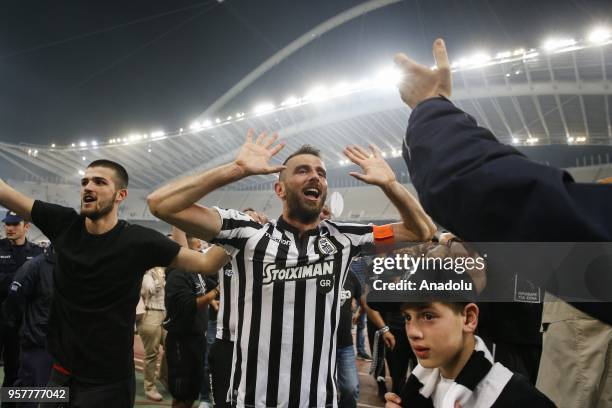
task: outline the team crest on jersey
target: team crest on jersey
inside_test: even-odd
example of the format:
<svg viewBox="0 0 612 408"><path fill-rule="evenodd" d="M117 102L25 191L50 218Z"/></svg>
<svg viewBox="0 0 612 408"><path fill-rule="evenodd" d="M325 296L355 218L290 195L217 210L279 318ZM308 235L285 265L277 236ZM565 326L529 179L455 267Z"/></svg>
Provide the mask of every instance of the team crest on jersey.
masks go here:
<svg viewBox="0 0 612 408"><path fill-rule="evenodd" d="M327 255L331 255L337 253L337 249L328 237L323 237L318 240L318 245L320 252Z"/></svg>
<svg viewBox="0 0 612 408"><path fill-rule="evenodd" d="M228 277L232 277L233 275L233 269L230 267L225 267L224 270L224 275Z"/></svg>

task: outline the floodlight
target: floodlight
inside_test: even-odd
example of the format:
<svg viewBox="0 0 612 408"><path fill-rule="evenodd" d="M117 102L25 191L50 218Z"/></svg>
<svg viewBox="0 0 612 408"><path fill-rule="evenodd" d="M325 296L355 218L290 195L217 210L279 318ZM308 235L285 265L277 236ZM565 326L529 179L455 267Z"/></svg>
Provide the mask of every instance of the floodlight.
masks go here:
<svg viewBox="0 0 612 408"><path fill-rule="evenodd" d="M253 108L253 113L257 115L269 112L274 110L276 106L272 103L266 102L265 103L261 103L255 106L254 110ZM220 121L216 122L219 123L219 122Z"/></svg>
<svg viewBox="0 0 612 408"><path fill-rule="evenodd" d="M595 44L603 44L612 39L612 32L604 27L598 27L593 29L588 36L588 41Z"/></svg>
<svg viewBox="0 0 612 408"><path fill-rule="evenodd" d="M547 51L552 52L560 49L574 46L578 42L574 39L570 38L562 38L560 39L549 39L543 44L543 48Z"/></svg>

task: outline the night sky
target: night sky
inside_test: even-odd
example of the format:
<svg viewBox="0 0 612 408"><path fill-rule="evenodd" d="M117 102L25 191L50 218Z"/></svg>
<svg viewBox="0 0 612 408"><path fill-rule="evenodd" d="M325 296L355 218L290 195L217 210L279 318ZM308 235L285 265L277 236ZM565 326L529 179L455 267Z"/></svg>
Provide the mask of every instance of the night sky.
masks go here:
<svg viewBox="0 0 612 408"><path fill-rule="evenodd" d="M270 56L316 25L362 2L346 0L285 0L165 1L153 0L45 1L17 0L3 2L0 11L0 141L15 143L64 144L82 140L105 140L138 131L149 132L156 129L173 130L186 126L229 88ZM260 100L281 101L291 93L302 96L313 84L358 78L373 72L400 50L431 65L431 43L439 36L445 38L452 60L478 50L494 52L523 47L539 46L547 37L558 35L583 38L590 28L599 24L612 26L612 1L557 0L549 1L405 0L356 19L320 37L265 75L221 111L227 115L239 110L248 111Z"/></svg>

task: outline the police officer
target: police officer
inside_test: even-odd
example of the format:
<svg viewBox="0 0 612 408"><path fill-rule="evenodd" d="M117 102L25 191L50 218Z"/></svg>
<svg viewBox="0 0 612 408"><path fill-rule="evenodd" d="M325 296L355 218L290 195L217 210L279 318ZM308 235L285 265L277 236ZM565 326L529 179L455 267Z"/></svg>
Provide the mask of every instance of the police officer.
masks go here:
<svg viewBox="0 0 612 408"><path fill-rule="evenodd" d="M9 289L7 298L2 305L2 310L7 326L15 324L23 318L23 322L20 332L20 345L18 379L14 382L13 387L43 387L48 384L51 372L53 360L46 348L47 328L53 290L53 279L55 264L55 257L52 244L44 250L44 254L40 255L25 263L16 273L13 281ZM34 408L38 406L35 402L24 402L16 405L20 408Z"/></svg>
<svg viewBox="0 0 612 408"><path fill-rule="evenodd" d="M26 240L26 234L30 225L14 212L8 211L2 221L4 225L6 238L0 240L0 305L4 302L7 297L9 287L18 268L22 266L26 261L42 253L42 248ZM12 386L17 378L19 363L19 341L18 330L5 325L6 319L2 316L0 320L0 355L4 363L4 374L3 387Z"/></svg>

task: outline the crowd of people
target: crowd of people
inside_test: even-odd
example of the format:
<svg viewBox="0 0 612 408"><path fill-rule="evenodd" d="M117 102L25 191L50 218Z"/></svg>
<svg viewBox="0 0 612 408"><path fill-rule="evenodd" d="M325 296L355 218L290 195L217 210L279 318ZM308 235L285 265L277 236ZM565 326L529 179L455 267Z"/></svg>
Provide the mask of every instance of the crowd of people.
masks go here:
<svg viewBox="0 0 612 408"><path fill-rule="evenodd" d="M612 215L604 203L612 201L612 189L605 185L577 184L563 171L531 162L511 147L500 144L492 134L451 103L451 74L443 40L434 42L435 70L417 63L400 53L395 60L404 74L400 87L401 98L412 110L403 150L420 202L399 181L376 147L347 146L343 154L361 170L350 175L380 189L399 212L400 222L379 226L334 221L327 205L327 172L319 150L308 144L289 154L279 166L270 162L285 146L273 135L249 133L233 162L171 182L150 194L148 204L152 214L173 226L170 236L118 219L118 208L128 195L129 176L121 164L108 160L92 161L81 178L81 211L29 198L0 180L0 205L8 209L4 221L7 238L0 242L0 299L2 306L0 341L5 374L3 386L69 387L70 401L45 402L40 406L131 407L135 401L134 330L138 331L144 346L144 393L149 400L161 401L158 382L169 390L174 407L208 406L269 407L356 407L360 393L355 358L372 359L371 370L387 407L487 407L612 406L608 349L612 320L607 303L562 303L542 319L542 303L480 303L475 289L458 301L430 291L417 300L387 302L369 301L367 285L372 273L369 251L399 243L426 243L427 252L450 254L471 251L462 241L611 241ZM211 192L250 176L279 173L273 191L282 202L282 213L275 221L256 209L227 209L197 204ZM45 251L25 240L29 222L33 222L52 243ZM488 282L526 279L519 270L509 277L486 270ZM418 272L415 279L444 282L447 278L442 271ZM358 326L355 353L351 331L354 323ZM392 390L386 390L386 369L392 378ZM367 326L369 354L362 336ZM161 345L164 357L157 373ZM547 287L555 296L564 294Z"/></svg>

